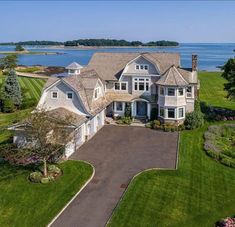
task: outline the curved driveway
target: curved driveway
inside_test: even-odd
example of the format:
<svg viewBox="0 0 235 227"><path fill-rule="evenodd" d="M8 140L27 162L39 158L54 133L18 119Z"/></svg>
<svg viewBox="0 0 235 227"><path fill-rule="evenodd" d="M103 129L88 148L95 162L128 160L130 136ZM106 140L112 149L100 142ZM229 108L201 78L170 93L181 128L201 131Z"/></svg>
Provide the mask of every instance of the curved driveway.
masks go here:
<svg viewBox="0 0 235 227"><path fill-rule="evenodd" d="M77 151L72 155L72 159L84 160L89 162L94 165L96 173L92 181L86 187L65 210L52 225L55 227L103 227L111 216L112 212L133 176L146 169L153 168L175 168L176 164L178 133L167 133L140 127L134 127L112 126L107 125L103 127L91 140L86 143Z"/></svg>

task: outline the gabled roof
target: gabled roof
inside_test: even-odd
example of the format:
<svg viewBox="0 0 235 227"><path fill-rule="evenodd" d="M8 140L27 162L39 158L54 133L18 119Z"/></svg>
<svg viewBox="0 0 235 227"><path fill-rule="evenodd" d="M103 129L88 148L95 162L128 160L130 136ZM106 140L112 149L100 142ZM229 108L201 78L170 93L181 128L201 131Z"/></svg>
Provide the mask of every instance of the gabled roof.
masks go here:
<svg viewBox="0 0 235 227"><path fill-rule="evenodd" d="M91 68L95 70L103 80L118 80L124 69L127 64L132 60L138 57L138 56L142 56L151 62L159 69L161 74L168 68L173 64L178 67L180 66L180 55L177 53L154 52L150 53L131 53L127 52L129 53L94 53L88 65L88 68Z"/></svg>
<svg viewBox="0 0 235 227"><path fill-rule="evenodd" d="M160 85L177 86L185 86L189 84L184 78L175 66L176 65L172 65L161 77L156 83L156 84Z"/></svg>
<svg viewBox="0 0 235 227"><path fill-rule="evenodd" d="M101 108L105 108L104 102L106 102L105 96L104 98L99 98L99 100L94 100L93 98L94 90L99 80L100 80L102 84L102 80L98 75L95 70L89 69L85 67L81 69L81 73L78 75L72 75L64 77L50 77L46 83L44 87L44 91L45 90L57 83L62 82L63 82L69 86L76 92L78 93L85 108L88 113L93 114L100 110ZM101 99L105 99L102 102Z"/></svg>
<svg viewBox="0 0 235 227"><path fill-rule="evenodd" d="M75 62L72 63L65 68L68 69L75 70L83 68L81 65Z"/></svg>

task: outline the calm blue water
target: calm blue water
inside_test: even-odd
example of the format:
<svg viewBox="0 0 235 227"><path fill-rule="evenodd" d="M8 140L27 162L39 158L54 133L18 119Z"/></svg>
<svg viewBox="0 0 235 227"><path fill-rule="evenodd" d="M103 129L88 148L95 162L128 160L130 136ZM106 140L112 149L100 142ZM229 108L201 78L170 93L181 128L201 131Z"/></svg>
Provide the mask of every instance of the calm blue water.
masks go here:
<svg viewBox="0 0 235 227"><path fill-rule="evenodd" d="M94 52L152 52L156 51L163 52L179 52L181 56L181 65L184 67L191 67L191 57L192 53L198 54L199 65L199 69L202 70L215 71L219 69L215 68L224 64L227 60L227 59L235 56L235 52L232 51L235 49L235 43L231 44L182 44L178 47L166 48L116 48L101 49L83 50L57 50L44 48L30 47L25 47L31 51L41 51L54 52L65 53L60 55L23 55L19 56L19 64L26 65L34 65L57 66L66 66L72 62L75 61L85 66L89 61L91 57ZM0 51L7 51L14 50L14 46L0 46Z"/></svg>

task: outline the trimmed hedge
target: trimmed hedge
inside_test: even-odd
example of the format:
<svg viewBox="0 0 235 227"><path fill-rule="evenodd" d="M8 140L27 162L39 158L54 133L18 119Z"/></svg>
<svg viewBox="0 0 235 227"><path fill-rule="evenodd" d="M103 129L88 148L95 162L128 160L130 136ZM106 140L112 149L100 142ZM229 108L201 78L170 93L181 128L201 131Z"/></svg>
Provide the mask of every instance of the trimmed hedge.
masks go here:
<svg viewBox="0 0 235 227"><path fill-rule="evenodd" d="M224 129L226 132L226 127L229 127L234 129L235 131L235 125L231 124L232 125L225 125L217 126L219 125L210 126L206 132L204 134L205 141L204 144L204 148L206 152L207 155L215 160L219 161L222 164L229 167L235 168L235 163L234 154L231 152L226 152L222 150L216 145L215 141L218 140L219 137L226 137L226 135L224 135Z"/></svg>

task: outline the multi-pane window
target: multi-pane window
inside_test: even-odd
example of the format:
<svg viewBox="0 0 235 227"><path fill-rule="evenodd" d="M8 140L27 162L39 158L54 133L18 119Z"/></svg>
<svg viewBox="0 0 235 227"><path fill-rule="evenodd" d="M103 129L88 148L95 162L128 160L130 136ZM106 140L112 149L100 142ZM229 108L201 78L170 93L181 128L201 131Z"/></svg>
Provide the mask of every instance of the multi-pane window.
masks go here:
<svg viewBox="0 0 235 227"><path fill-rule="evenodd" d="M160 95L164 95L164 87L161 86L160 89Z"/></svg>
<svg viewBox="0 0 235 227"><path fill-rule="evenodd" d="M52 91L51 94L51 98L56 99L58 98L58 92L56 91Z"/></svg>
<svg viewBox="0 0 235 227"><path fill-rule="evenodd" d="M167 88L167 95L170 96L175 96L175 88Z"/></svg>
<svg viewBox="0 0 235 227"><path fill-rule="evenodd" d="M114 88L116 89L114 90L119 90L126 91L127 89L127 82L116 82Z"/></svg>
<svg viewBox="0 0 235 227"><path fill-rule="evenodd" d="M121 102L117 102L115 103L116 105L116 111L123 111L123 103Z"/></svg>
<svg viewBox="0 0 235 227"><path fill-rule="evenodd" d="M168 118L175 118L175 109L173 108L168 108L167 110L168 114Z"/></svg>
<svg viewBox="0 0 235 227"><path fill-rule="evenodd" d="M73 92L67 92L67 99L73 99Z"/></svg>
<svg viewBox="0 0 235 227"><path fill-rule="evenodd" d="M94 95L95 99L99 98L101 93L101 91L100 87L99 87L95 89L95 94Z"/></svg>
<svg viewBox="0 0 235 227"><path fill-rule="evenodd" d="M150 85L150 79L148 78L135 78L134 81L134 90L137 91L149 91Z"/></svg>
<svg viewBox="0 0 235 227"><path fill-rule="evenodd" d="M178 96L183 96L184 94L184 89L182 88L178 88Z"/></svg>
<svg viewBox="0 0 235 227"><path fill-rule="evenodd" d="M164 117L165 113L164 115L164 108L162 107L160 107L160 116L163 117Z"/></svg>
<svg viewBox="0 0 235 227"><path fill-rule="evenodd" d="M183 118L184 116L184 107L183 109L182 107L178 109L178 116L179 118Z"/></svg>
<svg viewBox="0 0 235 227"><path fill-rule="evenodd" d="M187 92L187 97L192 97L192 87L190 86L186 88L188 89L186 90Z"/></svg>
<svg viewBox="0 0 235 227"><path fill-rule="evenodd" d="M149 68L150 67L146 64L137 64L135 67L136 70L148 70Z"/></svg>

